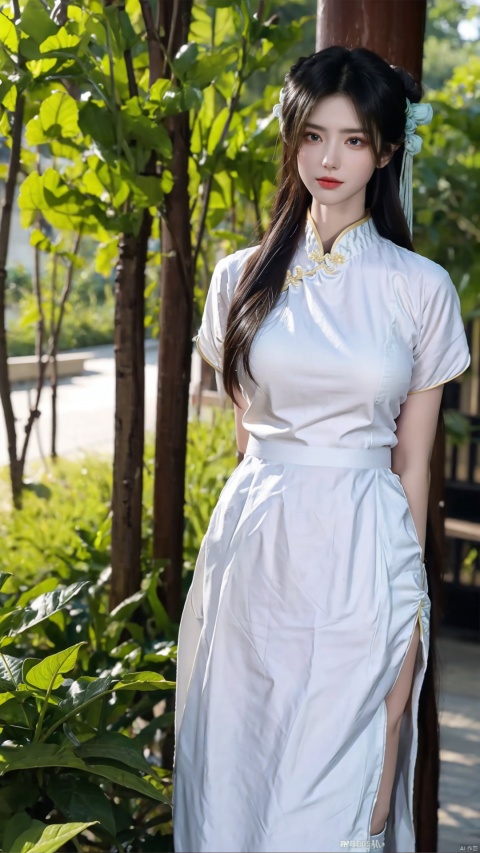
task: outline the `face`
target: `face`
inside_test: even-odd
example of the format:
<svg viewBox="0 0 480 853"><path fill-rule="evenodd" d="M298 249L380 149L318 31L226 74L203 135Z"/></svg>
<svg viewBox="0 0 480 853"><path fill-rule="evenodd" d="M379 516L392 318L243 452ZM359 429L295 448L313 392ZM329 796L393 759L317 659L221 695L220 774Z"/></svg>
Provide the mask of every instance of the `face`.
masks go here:
<svg viewBox="0 0 480 853"><path fill-rule="evenodd" d="M376 167L373 151L366 136L361 130L361 124L350 99L342 95L324 97L316 104L309 116L297 156L298 171L302 180L314 199L320 204L331 205L348 202L356 197L364 204L366 186ZM317 179L331 177L342 183L322 186ZM381 165L386 165L393 153L382 158Z"/></svg>

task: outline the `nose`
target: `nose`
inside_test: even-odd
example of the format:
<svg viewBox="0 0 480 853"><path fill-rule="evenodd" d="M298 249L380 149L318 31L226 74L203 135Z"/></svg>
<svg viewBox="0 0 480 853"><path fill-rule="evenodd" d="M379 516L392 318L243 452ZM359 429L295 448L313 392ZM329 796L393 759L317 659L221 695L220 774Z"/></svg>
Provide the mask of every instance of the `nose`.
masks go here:
<svg viewBox="0 0 480 853"><path fill-rule="evenodd" d="M327 169L337 169L339 156L335 145L333 141L325 147L324 154L322 160L322 166Z"/></svg>

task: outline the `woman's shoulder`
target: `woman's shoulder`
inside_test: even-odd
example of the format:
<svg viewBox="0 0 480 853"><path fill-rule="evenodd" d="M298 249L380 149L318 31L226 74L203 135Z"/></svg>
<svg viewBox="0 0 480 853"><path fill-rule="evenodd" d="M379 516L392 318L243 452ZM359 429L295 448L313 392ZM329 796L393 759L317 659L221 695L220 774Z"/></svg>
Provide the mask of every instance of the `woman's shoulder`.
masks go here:
<svg viewBox="0 0 480 853"><path fill-rule="evenodd" d="M398 245L386 238L380 238L379 249L382 259L388 259L388 271L392 273L403 273L407 276L409 281L426 286L438 286L450 278L448 271L439 263L419 253Z"/></svg>
<svg viewBox="0 0 480 853"><path fill-rule="evenodd" d="M248 258L258 249L258 245L245 247L222 257L216 262L212 280L227 299L231 299L244 264Z"/></svg>
<svg viewBox="0 0 480 853"><path fill-rule="evenodd" d="M234 272L242 266L249 256L255 252L260 247L258 245L241 248L227 255L222 256L216 263L216 269L230 273Z"/></svg>

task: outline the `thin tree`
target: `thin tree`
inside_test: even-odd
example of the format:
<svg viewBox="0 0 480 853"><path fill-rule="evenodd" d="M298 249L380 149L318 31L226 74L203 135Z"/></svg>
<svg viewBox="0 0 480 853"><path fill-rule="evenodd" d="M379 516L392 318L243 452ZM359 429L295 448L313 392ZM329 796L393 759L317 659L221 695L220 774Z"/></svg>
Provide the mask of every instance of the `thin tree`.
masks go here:
<svg viewBox="0 0 480 853"><path fill-rule="evenodd" d="M162 250L160 336L158 372L154 497L154 557L168 560L166 571L162 579L161 596L170 618L179 620L180 587L183 558L183 515L189 392L192 353L191 344L193 317L194 262L192 256L188 183L188 164L190 144L189 114L184 112L169 118L167 125L173 148L173 158L170 167L174 179L172 191L165 197L165 214L162 220L161 239ZM159 6L158 27L154 32L146 20L149 46L159 44L162 52L161 75L169 78L172 72L169 60L188 39L192 3L188 0L165 0Z"/></svg>

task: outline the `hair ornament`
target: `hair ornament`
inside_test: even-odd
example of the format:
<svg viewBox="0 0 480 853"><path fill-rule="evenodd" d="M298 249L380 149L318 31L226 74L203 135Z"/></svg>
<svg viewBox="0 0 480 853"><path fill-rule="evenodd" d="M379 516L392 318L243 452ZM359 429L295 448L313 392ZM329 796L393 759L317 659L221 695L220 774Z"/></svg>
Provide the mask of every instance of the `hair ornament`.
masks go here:
<svg viewBox="0 0 480 853"><path fill-rule="evenodd" d="M275 104L273 108L273 115L277 117L279 121L280 128L282 131L283 124L282 109L285 98L285 88L282 88L279 95L279 103Z"/></svg>
<svg viewBox="0 0 480 853"><path fill-rule="evenodd" d="M430 103L412 103L406 97L406 117L404 151L399 188L399 196L411 235L413 231L413 156L419 153L422 147L423 141L421 137L415 133L417 126L429 124L433 117L433 109Z"/></svg>

